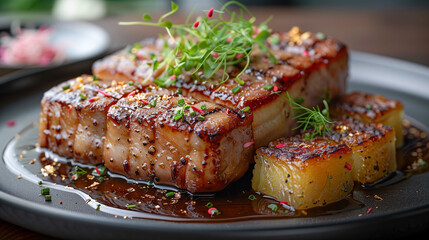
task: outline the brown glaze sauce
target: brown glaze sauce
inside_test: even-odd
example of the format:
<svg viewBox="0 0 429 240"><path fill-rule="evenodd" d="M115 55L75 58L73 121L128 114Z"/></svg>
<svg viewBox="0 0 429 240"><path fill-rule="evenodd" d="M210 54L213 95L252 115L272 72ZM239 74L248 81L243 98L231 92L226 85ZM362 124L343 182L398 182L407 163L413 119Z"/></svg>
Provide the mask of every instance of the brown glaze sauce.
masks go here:
<svg viewBox="0 0 429 240"><path fill-rule="evenodd" d="M318 207L306 210L294 210L269 197L259 194L253 191L250 184L252 175L251 170L240 180L232 184L226 189L220 192L204 194L194 194L167 186L157 186L147 182L137 181L107 172L101 181L93 172L97 172L94 167L79 165L86 173L75 179L72 172L76 167L74 161L59 158L45 149L39 149L28 145L29 138L34 137L31 133L23 134L27 131L37 131L37 127L33 126L23 132L22 136L17 141L15 148L25 154L17 155L16 159L25 168L45 182L55 183L84 193L99 204L99 210L106 212L118 217L118 212L108 209L122 209L120 217L125 217L153 219L159 219L167 221L194 222L223 222L256 219L310 217L331 214L363 208L364 204L354 200L351 196L338 202L322 207ZM370 189L379 188L402 181L415 174L423 173L428 171L429 151L429 138L428 133L412 124L408 120L404 120L404 129L405 143L403 147L397 150L398 170L385 178L371 185L361 186L355 183L355 190L363 191ZM207 211L213 206L221 213L212 215ZM67 201L58 197L54 201ZM142 213L140 217L137 213Z"/></svg>

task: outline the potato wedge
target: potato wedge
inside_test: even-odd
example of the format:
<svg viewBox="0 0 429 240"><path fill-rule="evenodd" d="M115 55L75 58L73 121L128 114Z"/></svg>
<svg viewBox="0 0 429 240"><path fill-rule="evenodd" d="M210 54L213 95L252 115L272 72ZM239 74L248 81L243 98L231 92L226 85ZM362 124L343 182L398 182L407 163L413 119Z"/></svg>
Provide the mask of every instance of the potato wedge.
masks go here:
<svg viewBox="0 0 429 240"><path fill-rule="evenodd" d="M388 99L381 95L373 95L368 93L358 92L353 92L343 96L332 103L330 107L330 111L331 115L339 117L344 115L352 117L363 122L379 123L394 127L396 139L395 147L401 147L404 141L402 128L403 112L403 104L397 100Z"/></svg>
<svg viewBox="0 0 429 240"><path fill-rule="evenodd" d="M289 205L297 209L305 209L324 205L338 201L346 197L352 191L354 182L353 181L351 167L353 163L352 149L345 144L341 144L325 139L319 139L307 140L302 136L300 137L282 138L270 143L268 147L259 148L256 152L255 159L256 163L253 171L252 188L256 191L270 196L281 202L287 201Z"/></svg>
<svg viewBox="0 0 429 240"><path fill-rule="evenodd" d="M380 124L365 123L349 118L345 117L341 119L333 119L334 123L331 131L327 135L328 138L334 141L347 144L349 147L353 149L353 162L352 171L354 180L364 184L368 183L372 183L382 178L391 172L396 170L397 165L396 160L395 133L394 128Z"/></svg>

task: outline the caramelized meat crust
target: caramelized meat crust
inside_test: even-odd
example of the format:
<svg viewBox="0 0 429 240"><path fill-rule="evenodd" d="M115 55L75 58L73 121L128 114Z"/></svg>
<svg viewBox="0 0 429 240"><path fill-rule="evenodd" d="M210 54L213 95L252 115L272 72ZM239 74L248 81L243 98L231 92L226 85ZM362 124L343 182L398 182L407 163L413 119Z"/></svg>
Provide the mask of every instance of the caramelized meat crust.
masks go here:
<svg viewBox="0 0 429 240"><path fill-rule="evenodd" d="M302 98L304 107L312 107L321 104L324 98L341 96L345 92L348 73L348 52L346 46L333 38L325 37L318 37L310 32L302 33L299 29L295 28L285 33L273 33L266 43L277 60L276 64L270 62L266 53L256 49L252 53L248 69L239 78L244 82L236 93L233 89L239 85L236 76L245 64L230 66L226 70L231 77L225 82L220 84L223 74L223 70L219 70L211 79L205 79L201 71L193 75L192 71L182 73L169 88L174 90L180 88L184 95L193 98L213 102L236 109L241 109L249 107L254 116L254 120L252 124L256 146L266 146L270 141L283 136L291 136L296 133L292 130L297 123L291 116L290 104L284 99L287 91L292 98ZM93 65L93 73L103 78L124 81L137 81L148 85L161 74L162 69L152 73L152 65L151 54L158 55L165 42L161 39L153 39L141 43L142 48L129 51L124 50L100 60ZM274 43L271 39L279 39Z"/></svg>

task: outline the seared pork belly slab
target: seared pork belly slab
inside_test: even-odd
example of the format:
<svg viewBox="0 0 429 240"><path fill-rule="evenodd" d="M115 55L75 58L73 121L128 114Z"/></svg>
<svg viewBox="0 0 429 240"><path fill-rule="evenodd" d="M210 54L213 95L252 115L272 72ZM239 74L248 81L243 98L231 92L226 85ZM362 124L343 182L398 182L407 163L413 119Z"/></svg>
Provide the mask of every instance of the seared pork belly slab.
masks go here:
<svg viewBox="0 0 429 240"><path fill-rule="evenodd" d="M281 202L287 202L287 204L297 209L305 209L324 205L342 200L351 193L354 183L350 166L353 162L353 154L352 149L345 144L336 142L322 138L310 140L306 140L303 136L295 136L290 138L281 138L270 143L268 147L262 147L256 150L255 163L255 167L253 171L252 188L256 191L270 196Z"/></svg>
<svg viewBox="0 0 429 240"><path fill-rule="evenodd" d="M293 99L301 98L303 107L311 107L321 104L324 98L341 96L345 91L348 68L348 54L346 46L334 39L306 32L302 33L298 28L294 28L290 31L285 33L273 33L266 43L276 59L277 63L270 63L267 54L257 49L252 52L248 69L239 77L244 83L238 87L236 76L243 65L229 66L227 70L230 77L226 82L220 84L224 72L220 71L210 79L204 79L204 75L197 73L191 76L190 72L185 72L177 76L174 83L168 88L173 89L180 88L184 95L196 99L214 102L218 104L236 109L244 109L248 107L253 114L253 121L252 125L255 144L257 147L266 145L272 140L286 136L290 136L295 133L292 129L296 126L296 122L291 113L290 105L285 97L287 91ZM124 50L100 60L93 65L93 73L103 78L119 81L136 81L147 84L151 84L161 72L152 72L152 61L151 56L158 54L164 43L160 38L141 43L142 47L128 51Z"/></svg>
<svg viewBox="0 0 429 240"><path fill-rule="evenodd" d="M156 183L172 185L194 192L210 192L222 190L230 183L238 179L244 175L253 159L253 133L251 128L252 114L238 113L214 103L176 96L160 94L156 92L138 93L120 100L109 109L107 124L106 149L104 153L105 165L109 170L135 179L152 180Z"/></svg>
<svg viewBox="0 0 429 240"><path fill-rule="evenodd" d="M129 93L136 89L135 85L123 84L119 84L113 81L103 81L88 75L84 75L62 83L54 87L45 93L41 102L41 111L39 123L39 145L43 148L48 148L54 152L64 157L73 158L77 161L89 164L97 164L103 162L104 142L106 132L106 115L109 107L124 95Z"/></svg>
<svg viewBox="0 0 429 240"><path fill-rule="evenodd" d="M392 127L380 124L368 123L364 123L350 118L344 117L340 119L333 119L332 131L327 133L327 138L328 138L334 141L347 144L353 151L353 162L351 167L354 180L363 184L372 183L384 177L389 173L396 170L397 166L396 159L395 132Z"/></svg>
<svg viewBox="0 0 429 240"><path fill-rule="evenodd" d="M354 118L362 122L379 123L393 127L395 131L396 141L396 147L401 147L403 144L403 136L402 123L404 111L402 103L396 100L388 99L381 95L377 95L361 92L353 92L337 99L330 105L330 113L334 116L341 116L346 115Z"/></svg>

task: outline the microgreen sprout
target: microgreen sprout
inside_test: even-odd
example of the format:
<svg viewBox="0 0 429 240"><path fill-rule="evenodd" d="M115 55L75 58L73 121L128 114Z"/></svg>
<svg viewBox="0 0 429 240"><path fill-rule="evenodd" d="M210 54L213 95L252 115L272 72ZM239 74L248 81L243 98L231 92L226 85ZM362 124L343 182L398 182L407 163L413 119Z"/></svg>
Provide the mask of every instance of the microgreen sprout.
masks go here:
<svg viewBox="0 0 429 240"><path fill-rule="evenodd" d="M276 59L264 43L270 35L271 30L267 26L268 19L264 22L258 25L255 24L256 19L244 5L236 1L229 1L221 6L219 10L213 9L207 10L207 14L197 17L195 22L189 24L188 22L192 15L192 12L185 24L174 24L166 18L176 12L179 8L177 4L173 2L171 4L171 11L161 16L157 22L151 21L152 17L147 13L143 15L143 21L129 22L120 22L119 25L140 25L160 27L165 28L169 39L160 36L164 41L164 48L161 52L161 58L153 60L152 66L154 71L161 68L164 72L158 77L153 82L161 87L167 87L176 82L176 77L170 77L173 75L178 76L184 71L191 71L193 78L199 80L205 80L209 81L221 69L221 81L217 84L222 84L232 77L234 77L239 85L243 85L244 81L239 78L248 67L250 62L250 55L256 46L262 51L268 54L270 61L274 63ZM235 76L230 76L227 72L227 66L244 64ZM230 10L229 8L234 5L242 9L239 13ZM245 17L244 13L250 15L249 20ZM227 13L230 18L225 18Z"/></svg>
<svg viewBox="0 0 429 240"><path fill-rule="evenodd" d="M302 98L298 98L295 100L291 98L287 91L287 98L283 97L283 95L279 95L286 99L290 104L295 116L293 117L297 120L298 126L294 130L302 128L304 131L308 129L312 130L312 134L306 134L306 139L313 139L317 135L324 136L327 131L330 131L328 124L332 123L329 116L329 109L327 101L323 99L324 109L320 110L319 106L313 107L313 109L306 108L300 104L304 101ZM299 111L299 115L295 115L295 111Z"/></svg>

